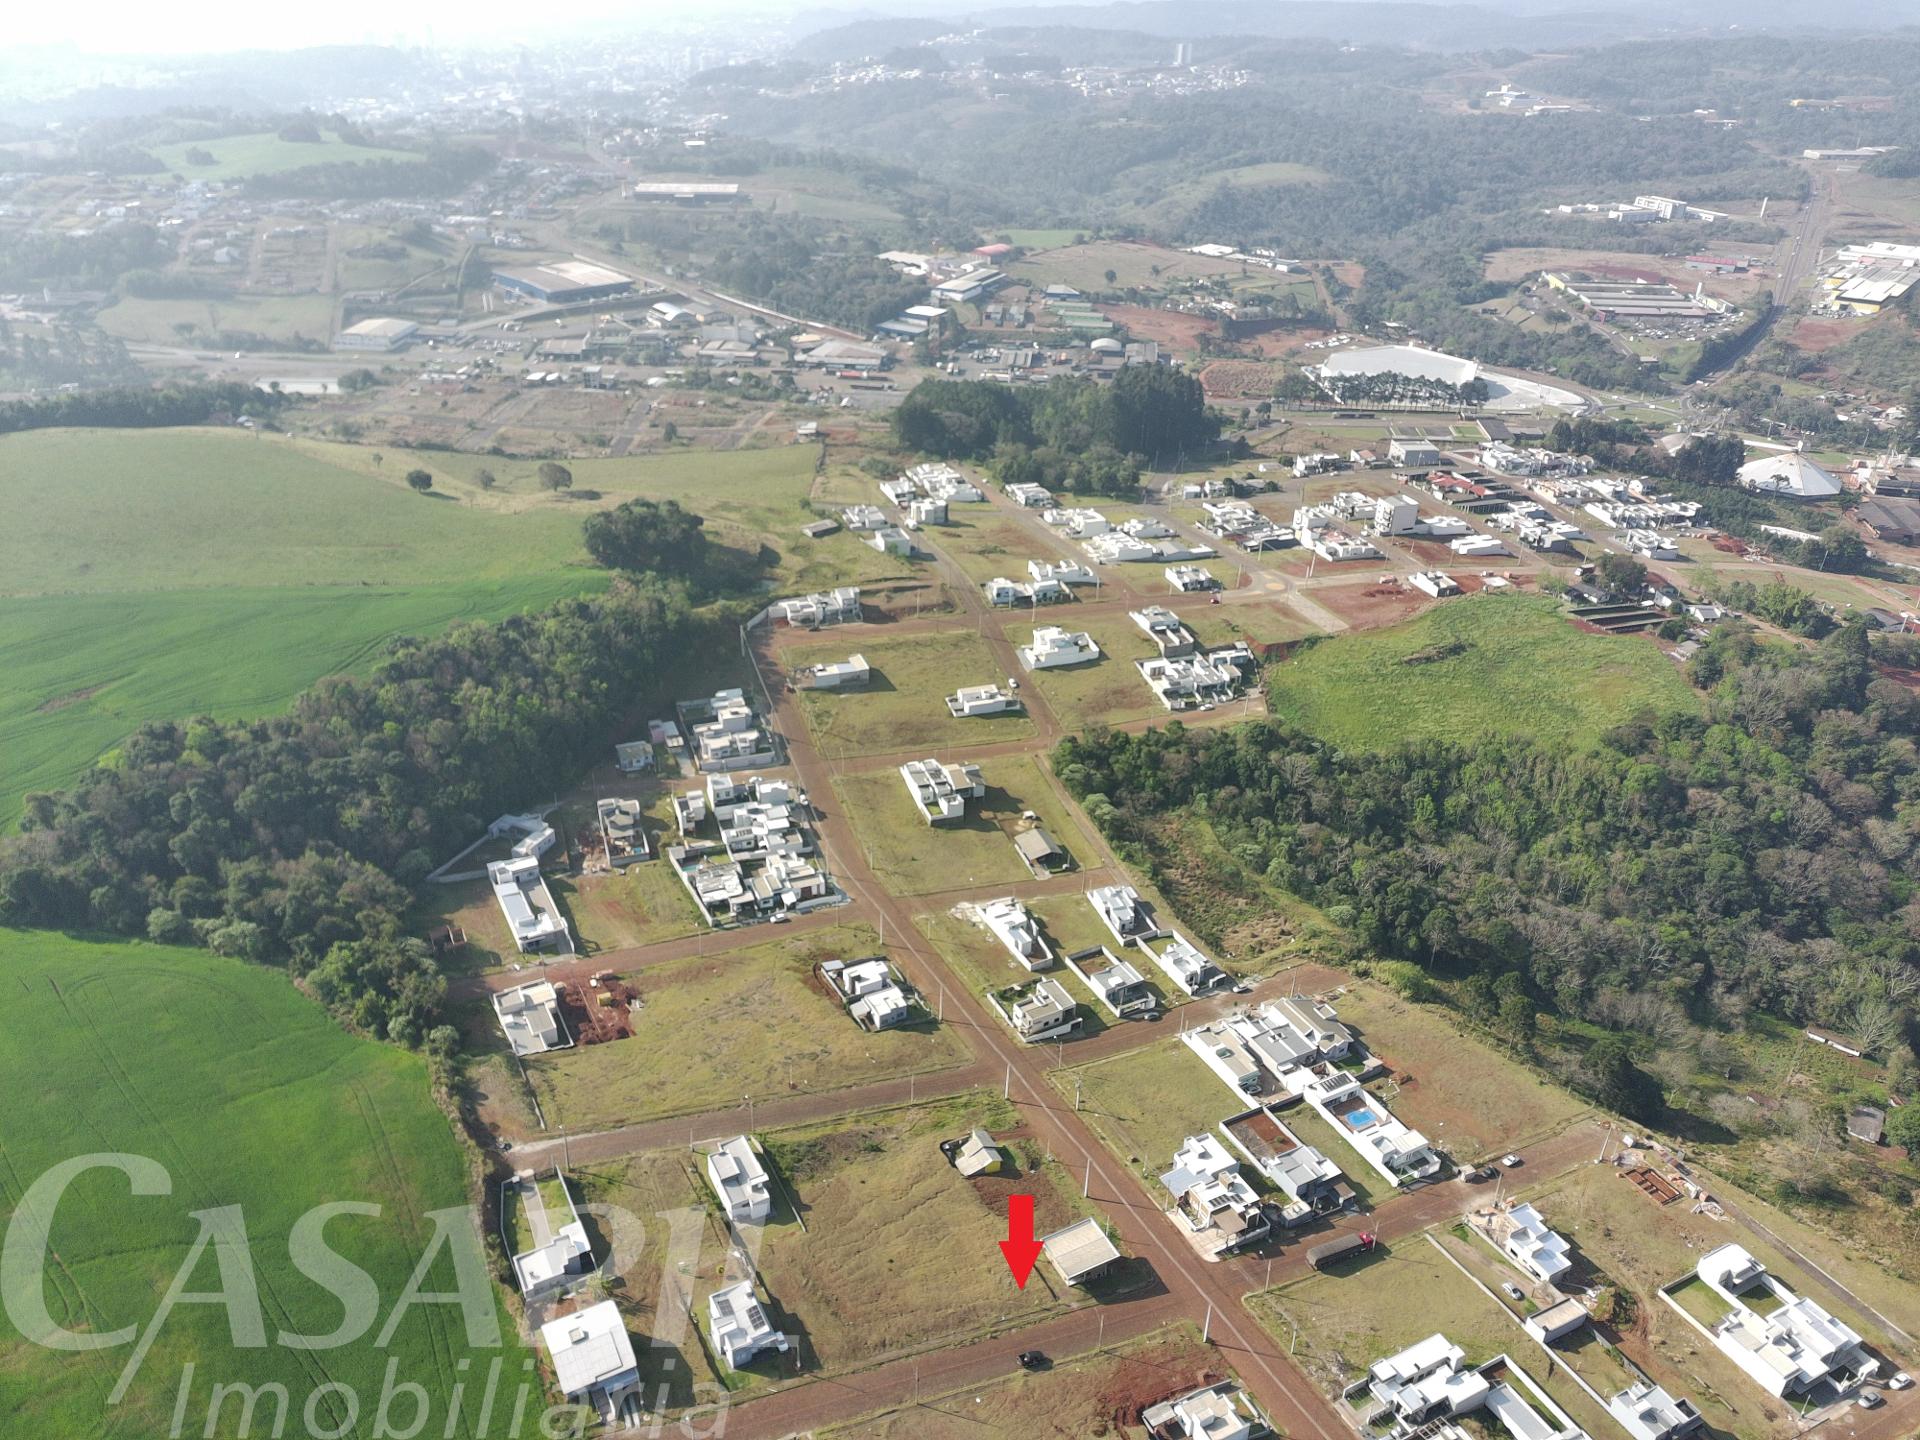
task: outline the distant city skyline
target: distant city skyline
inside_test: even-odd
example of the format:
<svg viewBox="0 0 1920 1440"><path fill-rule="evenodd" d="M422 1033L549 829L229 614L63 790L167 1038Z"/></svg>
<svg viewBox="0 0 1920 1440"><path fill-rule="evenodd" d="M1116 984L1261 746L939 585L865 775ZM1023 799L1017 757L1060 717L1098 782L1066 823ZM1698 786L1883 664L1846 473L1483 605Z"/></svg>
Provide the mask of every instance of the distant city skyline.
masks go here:
<svg viewBox="0 0 1920 1440"><path fill-rule="evenodd" d="M219 53L257 49L285 50L338 44L500 46L546 41L577 28L596 27L619 31L661 24L682 32L725 15L775 15L804 9L816 13L833 8L814 3L801 7L751 0L710 0L696 11L670 0L589 0L568 7L564 22L548 15L531 22L525 6L493 0L433 0L400 8L374 0L343 0L331 6L293 11L275 10L233 0L210 0L182 9L108 0L72 11L59 7L23 7L5 26L10 46L67 46L82 54L109 57Z"/></svg>

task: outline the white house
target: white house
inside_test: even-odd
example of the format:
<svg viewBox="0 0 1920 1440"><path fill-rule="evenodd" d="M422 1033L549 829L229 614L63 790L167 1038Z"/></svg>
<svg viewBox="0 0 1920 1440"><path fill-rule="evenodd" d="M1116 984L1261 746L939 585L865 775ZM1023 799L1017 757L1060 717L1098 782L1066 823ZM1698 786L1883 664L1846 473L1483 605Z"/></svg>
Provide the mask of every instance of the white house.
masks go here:
<svg viewBox="0 0 1920 1440"><path fill-rule="evenodd" d="M1025 508L1046 508L1054 503L1054 495L1042 486L1028 483L1014 483L1004 487L1005 494L1015 503Z"/></svg>
<svg viewBox="0 0 1920 1440"><path fill-rule="evenodd" d="M709 1300L709 1329L713 1347L729 1368L737 1370L765 1351L786 1352L791 1343L784 1333L773 1329L749 1279L713 1292Z"/></svg>
<svg viewBox="0 0 1920 1440"><path fill-rule="evenodd" d="M1498 1356L1477 1369L1466 1368L1463 1350L1438 1333L1368 1367L1367 1378L1348 1392L1349 1401L1365 1390L1392 1428L1375 1431L1408 1438L1417 1434L1456 1435L1466 1433L1451 1421L1483 1410L1491 1423L1498 1423L1513 1440L1588 1440L1571 1417L1508 1356Z"/></svg>
<svg viewBox="0 0 1920 1440"><path fill-rule="evenodd" d="M1227 977L1224 972L1178 932L1169 931L1167 941L1157 952L1149 945L1145 946L1157 966L1185 992L1191 995L1197 995L1226 982Z"/></svg>
<svg viewBox="0 0 1920 1440"><path fill-rule="evenodd" d="M1023 1041L1032 1043L1061 1038L1079 1029L1082 1023L1077 1004L1068 991L1055 980L1044 977L1033 982L1022 993L1007 998L1003 1005L1001 997L990 995L990 999Z"/></svg>
<svg viewBox="0 0 1920 1440"><path fill-rule="evenodd" d="M877 531L890 525L886 515L878 506L867 504L856 504L843 510L843 523L849 531Z"/></svg>
<svg viewBox="0 0 1920 1440"><path fill-rule="evenodd" d="M497 1018L515 1056L524 1056L572 1046L572 1042L560 1013L558 988L549 980L538 980L498 993L492 998Z"/></svg>
<svg viewBox="0 0 1920 1440"><path fill-rule="evenodd" d="M538 859L529 854L490 863L487 868L488 879L518 949L522 954L571 949L568 925L554 907L543 880Z"/></svg>
<svg viewBox="0 0 1920 1440"><path fill-rule="evenodd" d="M1567 1240L1549 1227L1531 1203L1515 1206L1492 1217L1487 1232L1511 1259L1535 1279L1549 1283L1556 1281L1572 1267Z"/></svg>
<svg viewBox="0 0 1920 1440"><path fill-rule="evenodd" d="M1778 1397L1799 1397L1827 1384L1842 1392L1878 1373L1878 1362L1866 1353L1861 1336L1811 1299L1799 1296L1774 1277L1742 1246L1731 1242L1701 1256L1695 1274L1730 1305L1729 1312L1709 1330L1720 1350L1767 1392Z"/></svg>
<svg viewBox="0 0 1920 1440"><path fill-rule="evenodd" d="M982 921L1021 965L1032 972L1052 967L1055 956L1040 931L1037 922L1016 897L1003 897L981 905L978 910Z"/></svg>
<svg viewBox="0 0 1920 1440"><path fill-rule="evenodd" d="M770 1217L772 1206L769 1178L748 1136L739 1135L722 1141L707 1155L706 1166L708 1180L731 1224L762 1224Z"/></svg>
<svg viewBox="0 0 1920 1440"><path fill-rule="evenodd" d="M1424 1136L1394 1117L1383 1101L1366 1091L1352 1074L1335 1070L1317 1077L1302 1090L1303 1098L1334 1127L1335 1131L1364 1159L1395 1187L1436 1176L1443 1164Z"/></svg>
<svg viewBox="0 0 1920 1440"><path fill-rule="evenodd" d="M1181 592L1199 592L1222 589L1222 583L1202 567L1186 564L1166 566L1163 573L1171 589Z"/></svg>
<svg viewBox="0 0 1920 1440"><path fill-rule="evenodd" d="M1256 1169L1294 1201L1320 1213L1338 1210L1353 1197L1340 1168L1315 1147L1304 1143L1270 1108L1258 1106L1220 1121L1219 1131Z"/></svg>
<svg viewBox="0 0 1920 1440"><path fill-rule="evenodd" d="M1090 955L1078 959L1068 956L1066 966L1085 983L1102 1005L1118 1018L1151 1012L1157 1008L1157 997L1137 968L1104 947Z"/></svg>
<svg viewBox="0 0 1920 1440"><path fill-rule="evenodd" d="M1019 710L1022 702L996 684L980 686L964 687L946 698L947 709L953 718L969 718L1003 713Z"/></svg>
<svg viewBox="0 0 1920 1440"><path fill-rule="evenodd" d="M930 826L964 820L967 799L984 797L986 788L979 765L963 763L948 764L932 758L904 762L898 769L915 805Z"/></svg>
<svg viewBox="0 0 1920 1440"><path fill-rule="evenodd" d="M1188 1136L1173 1157L1173 1167L1159 1178L1175 1202L1169 1212L1206 1259L1214 1260L1263 1238L1272 1230L1258 1197L1241 1172L1240 1163L1210 1134Z"/></svg>
<svg viewBox="0 0 1920 1440"><path fill-rule="evenodd" d="M871 681L871 670L863 655L857 653L850 656L847 660L817 664L808 668L805 673L813 689L845 689L865 687Z"/></svg>
<svg viewBox="0 0 1920 1440"><path fill-rule="evenodd" d="M568 1205L563 1217L549 1214L537 1183L528 1176L509 1181L503 1186L503 1206L507 1192L517 1190L517 1204L539 1206L544 1217L545 1227L533 1227L536 1234L543 1228L548 1236L546 1243L510 1257L522 1294L536 1298L566 1283L569 1278L591 1269L591 1246L562 1172L554 1171Z"/></svg>
<svg viewBox="0 0 1920 1440"><path fill-rule="evenodd" d="M1608 1412L1634 1440L1683 1440L1704 1428L1704 1417L1692 1403L1683 1397L1676 1398L1650 1381L1642 1380L1612 1396L1607 1403Z"/></svg>
<svg viewBox="0 0 1920 1440"><path fill-rule="evenodd" d="M911 559L916 555L917 551L911 535L906 531L897 527L889 525L872 530L867 539L867 544L878 552Z"/></svg>
<svg viewBox="0 0 1920 1440"><path fill-rule="evenodd" d="M907 1023L912 1017L912 1004L894 967L882 957L859 961L827 961L819 966L820 971L844 1001L850 1015L864 1029L875 1032Z"/></svg>
<svg viewBox="0 0 1920 1440"><path fill-rule="evenodd" d="M1027 568L1031 579L1035 582L1052 581L1065 586L1098 584L1098 577L1089 566L1074 561L1066 560L1054 562L1035 560L1029 560Z"/></svg>
<svg viewBox="0 0 1920 1440"><path fill-rule="evenodd" d="M1100 659L1103 652L1088 632L1069 632L1058 626L1045 626L1035 629L1030 645L1017 647L1017 654L1024 669L1031 671L1089 663Z"/></svg>
<svg viewBox="0 0 1920 1440"><path fill-rule="evenodd" d="M859 621L862 617L859 588L855 587L843 587L779 601L772 607L773 616L789 624L811 628ZM875 507L857 507L864 511L869 510L884 524L884 515Z"/></svg>
<svg viewBox="0 0 1920 1440"><path fill-rule="evenodd" d="M1119 944L1126 946L1145 939L1155 938L1164 933L1153 918L1152 910L1142 899L1135 887L1123 884L1092 888L1087 893L1087 899Z"/></svg>
<svg viewBox="0 0 1920 1440"><path fill-rule="evenodd" d="M1270 1424L1248 1396L1233 1383L1224 1381L1144 1408L1140 1418L1150 1435L1178 1440L1247 1440L1272 1433Z"/></svg>
<svg viewBox="0 0 1920 1440"><path fill-rule="evenodd" d="M637 1398L640 1384L636 1357L616 1302L608 1300L550 1322L541 1327L541 1339L553 1361L557 1386L570 1403L590 1406L609 1424L622 1415Z"/></svg>

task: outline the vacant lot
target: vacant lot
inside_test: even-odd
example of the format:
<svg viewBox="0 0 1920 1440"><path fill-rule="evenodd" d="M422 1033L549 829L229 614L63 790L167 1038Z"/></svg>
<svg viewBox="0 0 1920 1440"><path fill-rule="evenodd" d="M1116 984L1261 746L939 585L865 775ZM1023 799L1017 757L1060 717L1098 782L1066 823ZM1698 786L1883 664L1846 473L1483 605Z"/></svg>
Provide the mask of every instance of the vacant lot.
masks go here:
<svg viewBox="0 0 1920 1440"><path fill-rule="evenodd" d="M430 1095L425 1062L396 1048L352 1039L275 972L198 952L144 944L92 944L45 932L0 930L0 966L9 978L9 1022L0 1029L0 1089L17 1101L6 1120L0 1226L9 1221L25 1187L57 1163L87 1152L122 1152L156 1161L170 1178L170 1194L130 1198L126 1176L103 1169L80 1175L54 1213L46 1297L56 1324L80 1331L147 1323L199 1230L189 1212L225 1205L242 1207L269 1328L320 1336L340 1324L340 1301L295 1270L287 1258L291 1227L315 1205L347 1199L383 1206L382 1218L338 1217L327 1225L327 1244L371 1275L382 1298L382 1320L431 1241L427 1211L466 1204L465 1162ZM174 1308L123 1403L106 1405L129 1350L90 1358L41 1349L0 1325L0 1406L7 1433L58 1440L165 1433L185 1360L227 1381L284 1383L297 1410L324 1380L340 1381L367 1397L377 1395L388 1360L427 1389L439 1417L463 1363L482 1374L495 1352L514 1375L522 1352L503 1316L501 1351L470 1349L462 1326L430 1306L409 1311L390 1348L376 1348L373 1334L326 1352L324 1367L284 1346L235 1347L222 1308L188 1304ZM432 1279L451 1278L444 1256ZM206 1289L210 1267L192 1275Z"/></svg>
<svg viewBox="0 0 1920 1440"><path fill-rule="evenodd" d="M1133 663L1157 655L1156 647L1130 619L1118 615L1083 624L1070 611L1030 622L1008 622L1004 630L1016 645L1028 644L1037 625L1057 624L1071 631L1086 630L1101 648L1101 659L1085 665L1036 671L1022 677L1023 683L1037 686L1062 726L1076 731L1097 723L1113 724L1167 714Z"/></svg>
<svg viewBox="0 0 1920 1440"><path fill-rule="evenodd" d="M968 800L965 821L930 827L921 815L896 767L841 776L835 783L835 791L871 857L873 867L892 894L919 895L988 884L1021 882L1033 878L1014 848L1013 834L1029 826L1021 817L1030 810L1059 846L1079 863L1088 861L1093 847L1030 756L1008 756L980 762L987 795Z"/></svg>
<svg viewBox="0 0 1920 1440"><path fill-rule="evenodd" d="M1486 733L1527 735L1551 742L1583 745L1642 709L1691 712L1699 708L1698 698L1664 654L1642 638L1603 636L1578 631L1561 617L1551 600L1509 596L1464 596L1399 626L1326 640L1265 673L1270 705L1275 714L1337 744L1373 748L1411 739L1468 739Z"/></svg>
<svg viewBox="0 0 1920 1440"><path fill-rule="evenodd" d="M407 458L389 454L387 477L338 465L299 446L229 431L183 429L159 431L39 431L0 439L0 496L13 520L0 528L0 749L9 759L0 789L0 825L14 820L23 793L61 786L145 721L207 713L230 719L271 712L323 675L366 668L395 635L431 633L461 619L493 619L605 585L606 575L584 564L576 515L488 513L410 493L399 478Z"/></svg>
<svg viewBox="0 0 1920 1440"><path fill-rule="evenodd" d="M1043 288L1050 284L1067 284L1087 294L1117 289L1166 289L1175 281L1241 273L1243 265L1144 243L1121 241L1098 241L1057 248L1019 260L1007 268L1010 275ZM1105 279L1108 270L1115 272L1113 281Z"/></svg>
<svg viewBox="0 0 1920 1440"><path fill-rule="evenodd" d="M578 1131L710 1109L747 1097L830 1090L896 1075L949 1068L965 1058L962 1043L931 1021L873 1035L859 1028L810 974L816 960L879 955L877 936L863 926L845 926L707 958L699 956L647 966L629 977L644 999L644 1008L633 1015L633 1039L548 1054L529 1062L528 1070L550 1123Z"/></svg>
<svg viewBox="0 0 1920 1440"><path fill-rule="evenodd" d="M1157 1177L1170 1166L1173 1154L1186 1136L1211 1132L1221 1119L1246 1108L1178 1035L1170 1035L1140 1049L1053 1074L1051 1078L1068 1099L1080 1094L1083 1116L1116 1154L1144 1176ZM1329 1151L1337 1163L1346 1164L1340 1156Z"/></svg>
<svg viewBox="0 0 1920 1440"><path fill-rule="evenodd" d="M800 1325L807 1366L836 1370L987 1331L1021 1325L1072 1306L1085 1298L1064 1288L1042 1266L1022 1292L997 1260L996 1241L1005 1237L1008 1194L1034 1194L1036 1229L1041 1234L1078 1219L1080 1202L1032 1141L1012 1138L1017 1116L998 1097L976 1094L938 1105L875 1113L826 1126L774 1132L765 1137L768 1150L806 1223L770 1226L758 1260L769 1294ZM1005 1175L968 1180L949 1166L937 1147L940 1139L961 1136L982 1125L1007 1143L1013 1169Z"/></svg>
<svg viewBox="0 0 1920 1440"><path fill-rule="evenodd" d="M1134 1419L1144 1407L1229 1373L1220 1353L1201 1343L1197 1329L1178 1325L1130 1344L1062 1362L1041 1373L1020 1372L997 1385L975 1387L822 1432L822 1440L980 1440L987 1436L1014 1435L1039 1437L1134 1436Z"/></svg>
<svg viewBox="0 0 1920 1440"><path fill-rule="evenodd" d="M1360 1031L1370 1049L1403 1078L1390 1101L1394 1113L1464 1164L1532 1142L1562 1130L1589 1108L1573 1095L1546 1082L1487 1043L1457 1029L1438 1007L1413 1005L1370 983L1351 984L1334 1002L1343 1019Z"/></svg>
<svg viewBox="0 0 1920 1440"><path fill-rule="evenodd" d="M1275 600L1209 605L1199 596L1171 602L1204 646L1218 646L1245 640L1258 653L1262 646L1288 643L1318 632L1316 627L1282 601ZM1206 567L1231 588L1239 573L1230 565L1216 561Z"/></svg>
<svg viewBox="0 0 1920 1440"><path fill-rule="evenodd" d="M100 329L127 341L169 345L218 343L223 336L249 337L278 346L290 346L298 340L325 342L330 336L333 322L332 300L326 295L241 296L216 299L149 299L126 297L99 312Z"/></svg>
<svg viewBox="0 0 1920 1440"><path fill-rule="evenodd" d="M283 140L276 132L235 135L152 147L152 153L171 171L190 179L227 180L257 175L270 175L322 164L347 164L386 160L398 162L418 161L421 157L414 152L344 144L336 132L322 130L319 143ZM198 150L212 155L213 163L193 163L187 152Z"/></svg>
<svg viewBox="0 0 1920 1440"><path fill-rule="evenodd" d="M782 662L791 670L845 658L856 650L865 657L874 675L866 688L841 692L804 689L800 695L800 707L817 750L828 760L874 755L938 753L943 747L1028 739L1034 732L1032 721L1022 712L957 720L948 711L944 698L963 686L1005 681L991 649L977 633L966 629L894 639L834 637L781 651Z"/></svg>
<svg viewBox="0 0 1920 1440"><path fill-rule="evenodd" d="M1547 1375L1547 1363L1511 1313L1491 1299L1420 1235L1395 1236L1392 1247L1346 1261L1334 1271L1305 1277L1254 1297L1249 1303L1256 1316L1280 1344L1293 1345L1294 1326L1299 1327L1295 1358L1327 1393L1336 1393L1375 1362L1439 1331L1464 1349L1471 1365L1507 1354L1590 1434L1610 1433L1604 1413L1560 1371Z"/></svg>
<svg viewBox="0 0 1920 1440"><path fill-rule="evenodd" d="M1049 545L1004 511L977 506L955 506L949 511L954 523L927 531L927 538L978 583L1001 577L1023 582L1029 579L1028 560L1056 561L1067 558L1080 559L1072 546L1062 541Z"/></svg>

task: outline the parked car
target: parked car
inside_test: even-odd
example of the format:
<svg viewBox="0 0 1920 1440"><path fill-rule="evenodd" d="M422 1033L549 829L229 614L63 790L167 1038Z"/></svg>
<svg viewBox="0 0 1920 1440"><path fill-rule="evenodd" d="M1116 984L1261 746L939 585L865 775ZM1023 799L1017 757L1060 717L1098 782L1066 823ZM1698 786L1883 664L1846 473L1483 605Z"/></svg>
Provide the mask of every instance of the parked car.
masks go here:
<svg viewBox="0 0 1920 1440"><path fill-rule="evenodd" d="M1018 1362L1022 1368L1033 1371L1049 1368L1051 1362L1044 1352L1037 1350L1028 1350L1018 1353Z"/></svg>
<svg viewBox="0 0 1920 1440"><path fill-rule="evenodd" d="M1520 1166L1523 1162L1522 1158L1519 1154L1510 1152L1501 1158L1500 1163L1504 1168L1512 1168Z"/></svg>
<svg viewBox="0 0 1920 1440"><path fill-rule="evenodd" d="M1877 1408L1883 1403L1883 1397L1879 1391L1870 1388L1861 1391L1856 1401L1856 1405L1860 1408L1869 1410Z"/></svg>
<svg viewBox="0 0 1920 1440"><path fill-rule="evenodd" d="M1888 1388L1898 1391L1903 1391L1912 1387L1914 1382L1910 1374L1903 1371L1895 1374L1888 1382Z"/></svg>
<svg viewBox="0 0 1920 1440"><path fill-rule="evenodd" d="M1524 1299L1524 1295L1521 1289L1514 1283L1509 1281L1501 1283L1501 1289L1511 1300L1520 1301Z"/></svg>
<svg viewBox="0 0 1920 1440"><path fill-rule="evenodd" d="M1465 1182L1478 1184L1493 1178L1496 1173L1494 1167L1487 1164L1467 1170L1462 1177Z"/></svg>

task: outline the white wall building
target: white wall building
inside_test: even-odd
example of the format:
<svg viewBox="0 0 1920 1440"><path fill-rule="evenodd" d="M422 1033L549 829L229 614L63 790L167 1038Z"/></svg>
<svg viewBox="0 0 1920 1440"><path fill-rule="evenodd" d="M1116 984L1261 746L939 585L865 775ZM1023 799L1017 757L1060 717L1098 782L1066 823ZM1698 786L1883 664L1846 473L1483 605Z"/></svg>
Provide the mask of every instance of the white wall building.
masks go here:
<svg viewBox="0 0 1920 1440"><path fill-rule="evenodd" d="M1099 660L1103 652L1088 632L1069 632L1058 626L1037 627L1029 645L1017 647L1017 654L1024 669L1030 671L1084 664Z"/></svg>
<svg viewBox="0 0 1920 1440"><path fill-rule="evenodd" d="M763 1224L771 1215L772 1203L769 1177L749 1137L740 1135L721 1141L706 1157L706 1171L709 1182L731 1224Z"/></svg>
<svg viewBox="0 0 1920 1440"><path fill-rule="evenodd" d="M713 1347L730 1369L738 1369L765 1351L786 1352L791 1343L784 1333L773 1328L749 1279L713 1292L709 1300L709 1330Z"/></svg>

